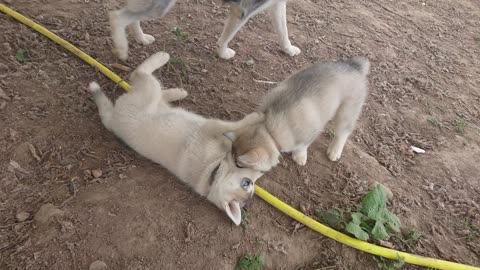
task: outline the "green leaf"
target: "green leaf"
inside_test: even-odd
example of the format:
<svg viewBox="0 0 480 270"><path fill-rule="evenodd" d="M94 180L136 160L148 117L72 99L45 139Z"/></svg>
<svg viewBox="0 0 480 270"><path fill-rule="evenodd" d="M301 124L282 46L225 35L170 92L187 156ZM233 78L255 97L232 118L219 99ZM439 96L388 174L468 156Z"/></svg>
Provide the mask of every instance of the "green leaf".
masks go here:
<svg viewBox="0 0 480 270"><path fill-rule="evenodd" d="M384 214L385 214L385 218L386 224L388 229L395 232L399 232L400 231L401 223L399 218L394 214L387 210L386 210Z"/></svg>
<svg viewBox="0 0 480 270"><path fill-rule="evenodd" d="M389 236L387 232L385 227L381 221L377 221L375 224L374 228L372 230L372 235L375 239L379 240L383 240L388 238Z"/></svg>
<svg viewBox="0 0 480 270"><path fill-rule="evenodd" d="M333 228L337 230L341 230L344 226L345 220L343 212L337 209L329 209L325 211L321 210L322 209L317 209L315 212L316 216L324 223Z"/></svg>
<svg viewBox="0 0 480 270"><path fill-rule="evenodd" d="M362 218L364 218L364 215L362 213L358 212L355 212L351 214L352 219L351 223L352 222L355 224L360 225L362 221Z"/></svg>
<svg viewBox="0 0 480 270"><path fill-rule="evenodd" d="M19 63L24 64L26 62L25 58L25 54L26 50L21 48L16 51L15 57Z"/></svg>
<svg viewBox="0 0 480 270"><path fill-rule="evenodd" d="M369 239L369 236L359 225L352 222L349 222L346 227L346 231L350 233L356 237L356 238L361 240L366 241Z"/></svg>
<svg viewBox="0 0 480 270"><path fill-rule="evenodd" d="M385 208L386 210L387 193L381 185L377 185L376 187L365 195L362 201L362 212L372 219L376 220L381 217L381 213Z"/></svg>

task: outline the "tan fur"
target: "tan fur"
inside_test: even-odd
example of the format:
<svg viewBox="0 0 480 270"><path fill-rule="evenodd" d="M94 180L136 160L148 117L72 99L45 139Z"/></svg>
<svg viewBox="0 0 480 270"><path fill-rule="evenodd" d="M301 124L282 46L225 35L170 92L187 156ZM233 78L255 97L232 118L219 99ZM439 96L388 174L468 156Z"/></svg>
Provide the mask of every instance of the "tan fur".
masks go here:
<svg viewBox="0 0 480 270"><path fill-rule="evenodd" d="M163 89L160 83L151 73L165 64L170 56L166 53L160 52L150 57L135 70L131 79L132 83L130 91L118 98L115 105L108 99L95 82L90 83L90 90L97 105L102 122L106 128L111 131L133 149L150 160L160 164L176 175L181 180L193 188L197 192L226 212L229 217L239 226L241 219L241 206L253 195L254 189L253 183L263 174L252 169L244 168L238 168L232 155L231 142L222 135L226 132L230 132L243 127L263 120L262 114L254 113L237 122L230 122L213 119L208 119L180 108L171 107L169 102L185 98L188 94L185 90L177 88Z"/></svg>
<svg viewBox="0 0 480 270"><path fill-rule="evenodd" d="M355 58L347 61L329 62L316 64L295 74L280 84L267 95L260 110L265 113L265 121L239 129L235 132L226 133L225 136L234 142L234 151L238 165L265 172L279 163L280 152L289 152L296 163L300 165L305 165L307 160L307 148L318 136L329 121L333 119L335 136L328 147L327 154L330 160L335 161L339 159L347 139L353 129L362 107L367 94L367 77L369 66L368 60L364 58Z"/></svg>

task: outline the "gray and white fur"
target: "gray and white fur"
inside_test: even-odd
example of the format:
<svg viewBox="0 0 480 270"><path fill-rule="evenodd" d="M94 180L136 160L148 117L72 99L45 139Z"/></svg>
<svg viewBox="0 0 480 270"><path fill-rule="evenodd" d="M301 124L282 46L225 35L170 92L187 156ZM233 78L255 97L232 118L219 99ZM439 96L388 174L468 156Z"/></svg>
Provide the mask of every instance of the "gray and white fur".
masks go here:
<svg viewBox="0 0 480 270"><path fill-rule="evenodd" d="M272 17L273 26L279 37L279 42L282 50L290 56L294 56L300 54L300 49L292 45L289 39L288 34L286 12L286 0L224 0L224 2L230 4L230 11L228 17L225 22L223 31L217 43L218 47L217 52L219 56L224 59L229 59L235 56L235 51L228 47L229 43L244 24L254 15L266 9L269 9ZM125 0L125 6L119 10L113 11L109 13L110 20L111 32L114 48L114 53L121 59L126 60L128 57L128 44L126 28L129 27L135 40L139 43L145 45L151 44L156 39L151 35L145 34L141 28L140 23L141 21L163 17L174 5L177 0Z"/></svg>
<svg viewBox="0 0 480 270"><path fill-rule="evenodd" d="M237 168L232 153L232 143L222 134L250 125L263 120L263 114L253 113L236 122L231 122L213 119L208 119L180 108L174 108L169 103L187 97L187 91L177 88L163 89L160 82L151 73L169 61L169 54L161 52L155 54L142 63L131 75L131 90L117 99L114 105L101 90L98 83L92 82L89 87L99 111L100 118L105 127L112 132L130 147L143 156L163 166L173 173L181 180L221 209L225 211L235 224L239 225L241 221L241 207L254 193L254 182L263 174L255 170L246 168Z"/></svg>
<svg viewBox="0 0 480 270"><path fill-rule="evenodd" d="M258 110L265 114L265 121L225 134L232 141L236 160L238 166L252 168L262 171L266 171L277 164L281 152L290 152L295 162L300 165L305 165L307 160L307 148L318 136L330 120L334 122L333 127L334 137L330 143L327 152L328 158L333 161L338 160L341 156L345 144L355 125L361 111L368 92L368 82L369 60L360 56L349 60L317 63L294 74L279 84L267 94L263 103Z"/></svg>

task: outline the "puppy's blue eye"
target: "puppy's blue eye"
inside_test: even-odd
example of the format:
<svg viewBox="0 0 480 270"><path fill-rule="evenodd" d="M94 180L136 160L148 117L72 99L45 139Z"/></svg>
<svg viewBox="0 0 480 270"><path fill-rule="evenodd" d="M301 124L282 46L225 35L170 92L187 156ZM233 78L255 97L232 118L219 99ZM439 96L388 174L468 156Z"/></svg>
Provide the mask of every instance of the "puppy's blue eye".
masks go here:
<svg viewBox="0 0 480 270"><path fill-rule="evenodd" d="M252 180L248 178L243 178L241 184L241 188L246 191L248 191L249 187L254 184L253 183Z"/></svg>

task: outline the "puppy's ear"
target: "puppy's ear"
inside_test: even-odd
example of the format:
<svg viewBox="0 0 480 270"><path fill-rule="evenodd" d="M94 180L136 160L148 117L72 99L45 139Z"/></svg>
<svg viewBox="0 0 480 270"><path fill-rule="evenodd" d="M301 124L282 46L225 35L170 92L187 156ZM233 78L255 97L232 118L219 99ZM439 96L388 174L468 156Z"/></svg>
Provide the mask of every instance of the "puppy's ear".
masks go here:
<svg viewBox="0 0 480 270"><path fill-rule="evenodd" d="M231 131L223 133L224 136L232 142L235 142L237 138L237 134L235 132Z"/></svg>
<svg viewBox="0 0 480 270"><path fill-rule="evenodd" d="M241 221L241 211L240 204L236 201L232 201L224 204L225 212L226 212L228 216L237 226L240 225Z"/></svg>
<svg viewBox="0 0 480 270"><path fill-rule="evenodd" d="M239 162L248 166L253 166L265 161L268 159L268 154L264 148L261 148L257 147L259 148L254 148L252 149L240 156L238 156L238 160Z"/></svg>

